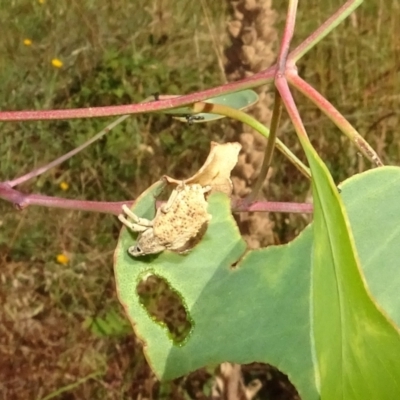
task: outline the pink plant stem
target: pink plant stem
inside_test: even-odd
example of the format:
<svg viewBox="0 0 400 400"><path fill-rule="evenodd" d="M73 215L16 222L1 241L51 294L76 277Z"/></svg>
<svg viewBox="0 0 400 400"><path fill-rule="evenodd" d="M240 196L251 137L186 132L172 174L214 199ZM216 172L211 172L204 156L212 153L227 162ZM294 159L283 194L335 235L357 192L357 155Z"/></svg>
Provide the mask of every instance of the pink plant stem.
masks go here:
<svg viewBox="0 0 400 400"><path fill-rule="evenodd" d="M293 35L297 8L297 0L290 0L286 20L284 35L282 39L281 47L278 59L278 64L279 68L275 76L275 85L281 97L281 99L288 113L298 135L301 141L302 135L308 141L308 137L297 108L289 88L286 76L292 74L294 69L296 75L297 74L295 65L292 63L287 67L286 62L288 61L284 57L286 53L285 48L289 46Z"/></svg>
<svg viewBox="0 0 400 400"><path fill-rule="evenodd" d="M21 210L31 205L35 205L53 208L57 208L106 213L109 213L117 215L121 212L122 205L126 204L129 206L133 205L134 201L110 202L103 202L80 200L74 200L56 197L34 194L25 194L14 189L6 183L0 183L0 198L12 203L17 209Z"/></svg>
<svg viewBox="0 0 400 400"><path fill-rule="evenodd" d="M150 112L160 111L165 109L174 108L206 100L213 97L263 85L273 79L277 69L277 65L274 65L269 68L245 79L202 91L169 99L151 102L128 105L77 109L59 110L23 111L15 111L11 112L7 111L0 112L0 121L52 120L57 119L65 119L88 118L112 116ZM288 56L289 61L292 65L296 61L326 35L352 11L363 1L361 0L349 0L339 10L314 32L292 52ZM287 29L285 28L280 54L281 66L286 57L293 31L287 23ZM290 3L287 17L291 19L290 24L294 26L295 13L297 6L297 0Z"/></svg>
<svg viewBox="0 0 400 400"><path fill-rule="evenodd" d="M309 203L275 202L259 201L248 204L240 200L233 204L232 209L233 212L269 212L292 213L303 213L308 214L313 212L313 204Z"/></svg>
<svg viewBox="0 0 400 400"><path fill-rule="evenodd" d="M358 148L363 155L378 166L382 166L383 164L376 152L335 107L317 91L309 84L299 77L296 71L292 70L287 76L289 82L298 90L311 101L343 132Z"/></svg>
<svg viewBox="0 0 400 400"><path fill-rule="evenodd" d="M89 108L58 110L24 111L0 112L0 121L16 121L68 119L101 117L112 116L150 112L154 112L182 106L205 100L214 97L262 85L272 80L275 73L276 65L251 77L239 81L226 84L221 86L190 94L161 100L129 105Z"/></svg>
<svg viewBox="0 0 400 400"><path fill-rule="evenodd" d="M294 32L298 1L296 0L290 0L287 14L285 26L279 52L278 59L278 63L277 61L278 67L276 73L281 75L285 73L286 68L286 64L289 52L290 45Z"/></svg>
<svg viewBox="0 0 400 400"><path fill-rule="evenodd" d="M17 209L21 210L32 205L83 211L97 212L120 215L123 203L130 207L134 204L134 200L117 202L102 202L74 200L56 197L33 194L24 194L14 189L5 183L0 183L0 198L12 203ZM312 213L312 205L307 203L266 202L256 202L249 204L244 204L240 199L232 204L232 212L250 211L257 212L276 212L299 213ZM157 202L158 207L163 202Z"/></svg>
<svg viewBox="0 0 400 400"><path fill-rule="evenodd" d="M372 158L379 166L380 160L373 150L359 135L336 109L313 88L297 76L294 63L299 58L327 34L349 14L363 0L350 0L290 54L289 49L294 30L298 0L290 0L288 10L286 22L277 64L249 78L199 92L175 97L168 97L161 100L129 105L80 109L35 111L0 112L0 121L45 120L102 117L116 115L124 115L123 120L130 114L149 112L155 112L178 107L206 100L210 98L262 85L275 78L275 84L288 111L299 137L308 138L292 96L289 89L287 79L299 90L313 101L345 133L353 136L354 141L368 158ZM46 166L31 172L10 182L0 183L0 198L12 202L16 207L21 209L31 205L37 205L62 208L119 214L122 204L133 204L133 202L97 202L73 200L33 194L25 195L12 187L42 173L82 150L88 144L85 144L61 157ZM312 208L311 204L289 203L257 202L246 204L240 199L233 207L233 211L252 211L311 212Z"/></svg>
<svg viewBox="0 0 400 400"><path fill-rule="evenodd" d="M309 142L309 139L304 126L300 115L289 88L288 83L285 77L278 77L275 81L276 87L281 95L283 102L300 140L304 139Z"/></svg>

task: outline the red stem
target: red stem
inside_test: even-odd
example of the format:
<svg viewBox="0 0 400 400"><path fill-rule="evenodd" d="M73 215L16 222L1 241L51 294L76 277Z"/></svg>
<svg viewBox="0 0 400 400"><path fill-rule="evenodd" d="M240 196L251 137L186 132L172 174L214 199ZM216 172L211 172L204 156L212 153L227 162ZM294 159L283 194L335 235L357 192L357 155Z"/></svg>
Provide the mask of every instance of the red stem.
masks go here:
<svg viewBox="0 0 400 400"><path fill-rule="evenodd" d="M291 85L292 85L310 100L346 135L354 142L364 156L378 166L382 166L383 164L376 152L368 143L336 108L314 88L300 77L298 76L297 71L293 70L286 74L286 75Z"/></svg>
<svg viewBox="0 0 400 400"><path fill-rule="evenodd" d="M117 215L121 214L121 208L124 203L131 207L134 203L134 200L117 202L102 202L78 200L74 200L56 197L34 194L24 194L14 189L5 183L0 183L0 198L13 203L16 208L21 210L31 205L36 205L48 207L107 213ZM236 212L249 211L300 213L311 213L313 209L312 204L306 203L269 202L256 202L249 204L244 204L242 200L237 200L232 206L232 211Z"/></svg>
<svg viewBox="0 0 400 400"><path fill-rule="evenodd" d="M275 84L296 128L302 135L306 135L301 119L289 89L285 74L292 78L290 70L295 68L294 64L297 59L313 40L320 30L316 31L294 50L289 55L289 48L293 36L298 0L290 0L285 27L278 59L278 64L272 66L266 70L245 79L195 93L150 102L120 106L62 110L28 111L0 112L0 121L45 120L83 118L104 117L108 116L133 114L147 112L154 112L200 102L217 96L259 86L266 83L275 77ZM133 201L117 202L100 202L73 200L33 194L25 195L11 187L42 171L41 169L10 182L0 183L0 197L13 203L21 209L30 205L40 205L50 207L102 212L106 213L119 214L122 204L133 204ZM233 211L260 211L293 212L307 213L312 211L312 205L303 203L291 203L257 202L246 204L240 199L233 207ZM324 105L324 100L330 107L334 107L321 96L319 100L320 105ZM324 25L332 22L332 16ZM301 82L295 81L298 87ZM353 1L349 0L346 6Z"/></svg>
<svg viewBox="0 0 400 400"><path fill-rule="evenodd" d="M174 98L151 102L129 105L61 110L21 111L8 111L0 112L0 121L48 120L61 119L92 118L160 111L170 108L174 108L206 100L213 97L259 86L269 82L273 78L278 68L276 64L265 70L239 81L226 84L199 92L181 96ZM293 33L297 4L297 0L292 0L289 7L286 26L283 37L280 52L280 70L283 71L282 67L288 59L290 63L294 63L308 46L320 32L322 28L325 29L342 12L352 4L354 0L350 0L343 6L319 28L308 37L293 51L287 56L289 46Z"/></svg>
<svg viewBox="0 0 400 400"><path fill-rule="evenodd" d="M278 63L277 74L284 75L286 68L286 64L288 57L290 45L294 32L298 0L290 0L287 14L285 26L279 52L278 59Z"/></svg>
<svg viewBox="0 0 400 400"><path fill-rule="evenodd" d="M26 194L14 189L8 183L0 183L0 198L12 203L17 209L21 210L31 205L36 205L48 207L86 211L109 213L117 215L121 212L121 208L124 203L130 206L134 203L134 201L110 202L103 202L80 200L75 200L36 194Z"/></svg>
<svg viewBox="0 0 400 400"><path fill-rule="evenodd" d="M230 83L198 92L162 100L143 103L118 106L73 109L57 110L26 111L0 112L0 121L16 121L68 119L101 117L152 112L179 107L201 101L224 94L226 94L262 85L272 80L275 73L276 66L274 65L266 70L252 76L239 81Z"/></svg>
<svg viewBox="0 0 400 400"><path fill-rule="evenodd" d="M295 103L288 84L286 77L277 77L275 81L276 88L278 89L287 112L294 126L299 138L304 137L308 142L309 140L306 131L303 124L302 120Z"/></svg>
<svg viewBox="0 0 400 400"><path fill-rule="evenodd" d="M310 203L279 202L258 201L248 204L242 204L243 200L237 200L232 206L232 212L269 212L292 213L304 213L308 214L313 212L313 205Z"/></svg>
<svg viewBox="0 0 400 400"><path fill-rule="evenodd" d="M311 101L330 119L340 128L338 129L344 130L349 127L351 127L351 125L341 113L325 98L314 88L295 73L288 75L288 79L291 84Z"/></svg>

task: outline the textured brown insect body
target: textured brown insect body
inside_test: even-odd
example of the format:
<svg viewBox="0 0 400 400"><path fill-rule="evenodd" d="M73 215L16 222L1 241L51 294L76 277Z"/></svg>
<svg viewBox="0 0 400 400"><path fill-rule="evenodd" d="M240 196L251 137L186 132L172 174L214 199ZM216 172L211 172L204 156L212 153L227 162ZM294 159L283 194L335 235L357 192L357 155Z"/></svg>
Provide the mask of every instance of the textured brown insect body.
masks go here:
<svg viewBox="0 0 400 400"><path fill-rule="evenodd" d="M181 253L189 250L199 241L206 231L211 216L207 211L207 203L205 195L210 189L209 187L203 187L198 184L188 184L180 183L172 193L167 203L160 207L157 211L155 217L152 221L136 216L125 204L122 209L125 215L120 215L119 218L121 222L134 232L140 232L136 244L127 250L134 257L158 253L166 249Z"/></svg>

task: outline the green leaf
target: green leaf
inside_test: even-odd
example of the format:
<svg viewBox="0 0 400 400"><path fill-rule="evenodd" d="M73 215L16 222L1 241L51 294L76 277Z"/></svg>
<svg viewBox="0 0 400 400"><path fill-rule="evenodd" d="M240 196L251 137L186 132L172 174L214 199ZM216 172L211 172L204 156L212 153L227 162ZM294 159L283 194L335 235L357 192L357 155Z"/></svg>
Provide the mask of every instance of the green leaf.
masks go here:
<svg viewBox="0 0 400 400"><path fill-rule="evenodd" d="M353 229L355 240L361 263L370 291L380 306L400 329L400 298L399 294L400 282L400 182L400 167L385 167L371 170L353 177L341 185L341 195L348 211L351 225Z"/></svg>
<svg viewBox="0 0 400 400"><path fill-rule="evenodd" d="M312 295L313 334L319 373L321 400L352 399L391 399L398 398L400 394L400 337L396 328L378 308L367 291L364 278L361 272L359 261L346 211L339 193L327 169L310 144L302 140L313 177L314 218L313 227L314 233ZM368 218L368 211L364 216Z"/></svg>
<svg viewBox="0 0 400 400"><path fill-rule="evenodd" d="M201 242L188 255L180 255L166 251L159 255L133 259L126 251L134 239L130 233L123 228L115 255L115 274L119 298L134 326L136 334L146 343L145 350L152 368L160 378L171 379L206 365L228 361L240 363L263 362L275 365L287 374L305 399L317 399L318 395L315 384L311 350L309 314L310 280L309 256L311 249L311 230L305 230L296 241L287 245L248 252L233 269L233 265L243 256L246 246L239 233L230 211L230 201L226 196L218 193L209 197L209 211L212 215L211 223ZM192 330L184 343L174 343L166 327L155 322L141 304L135 289L138 283L147 273L163 277L181 297L192 323ZM134 210L138 215L151 218L154 213L154 194L159 188L153 187L139 199Z"/></svg>
<svg viewBox="0 0 400 400"><path fill-rule="evenodd" d="M248 89L237 92L226 94L205 100L206 103L225 105L237 110L245 110L258 102L259 96L255 91ZM176 119L182 122L188 122L186 115L192 115L194 110L190 107L180 107L174 109L161 111L160 113L174 115ZM208 122L224 118L224 116L210 113L199 113L194 115L197 117L190 122L195 123L201 123ZM185 117L179 117L179 115L185 115Z"/></svg>
<svg viewBox="0 0 400 400"><path fill-rule="evenodd" d="M131 332L131 328L126 320L121 317L114 309L109 309L103 318L98 316L94 317L86 318L83 324L85 328L89 328L91 332L95 335L99 337L105 337L118 336L125 335Z"/></svg>
<svg viewBox="0 0 400 400"><path fill-rule="evenodd" d="M244 246L230 212L229 202L222 194L210 197L210 213L214 216L202 242L187 256L165 252L158 256L133 259L125 252L135 238L123 228L115 256L115 270L118 294L137 333L147 345L143 347L154 370L160 378L170 379L187 373L202 366L227 361L242 363L257 361L273 364L287 374L299 391L303 400L319 399L317 385L318 381L326 398L396 399L400 395L394 381L400 381L397 333L375 307L362 285L359 271L346 262L345 271L339 271L339 282L329 270L329 261L320 265L314 264L315 269L313 298L320 308L317 321L314 315L314 331L310 318L311 261L313 249L313 229L312 225L289 244L248 252L243 258ZM369 287L379 305L400 325L400 276L398 272L400 256L400 231L398 224L400 213L400 167L384 167L353 177L341 185L342 193L329 189L331 197L341 197L346 205L360 257ZM180 295L192 322L192 330L183 343L174 343L166 327L154 321L140 303L136 290L137 283L147 274L155 274L165 278L173 289ZM319 375L317 365L313 363L313 345L311 339L313 333L327 335L322 353L331 361L329 367ZM143 195L136 204L135 212L150 219L154 214L154 195L159 190L157 185ZM316 232L318 240L314 245L314 251L321 251L320 239L326 247L327 234L336 234L336 227ZM338 344L344 355L343 364L335 363ZM347 296L338 312L336 292ZM323 209L316 214L318 225L324 217ZM341 390L347 388L342 397L338 394L336 386ZM322 281L329 278L336 279L329 285ZM387 333L382 339L376 340L376 334ZM354 385L354 394L344 383ZM327 395L327 383L334 386ZM231 265L240 259L239 263L232 270ZM350 274L351 282L342 281ZM354 327L360 320L364 325ZM338 219L331 219L334 226Z"/></svg>

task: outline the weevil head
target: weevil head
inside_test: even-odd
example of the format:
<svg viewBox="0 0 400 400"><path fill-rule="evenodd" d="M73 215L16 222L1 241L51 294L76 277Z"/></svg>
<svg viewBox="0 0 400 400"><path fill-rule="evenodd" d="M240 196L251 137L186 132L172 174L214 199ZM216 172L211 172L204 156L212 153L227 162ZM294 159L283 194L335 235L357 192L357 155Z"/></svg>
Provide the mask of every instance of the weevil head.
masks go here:
<svg viewBox="0 0 400 400"><path fill-rule="evenodd" d="M128 248L128 253L134 257L138 257L150 254L154 254L159 253L165 250L165 246L160 243L160 241L154 234L153 228L150 228L145 231L140 233L137 240L136 244Z"/></svg>

